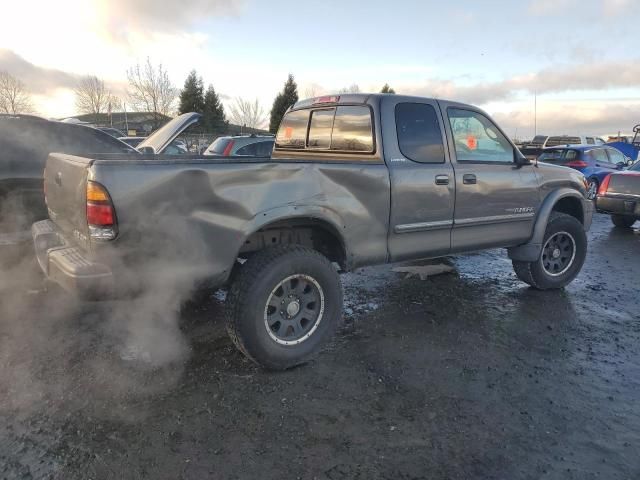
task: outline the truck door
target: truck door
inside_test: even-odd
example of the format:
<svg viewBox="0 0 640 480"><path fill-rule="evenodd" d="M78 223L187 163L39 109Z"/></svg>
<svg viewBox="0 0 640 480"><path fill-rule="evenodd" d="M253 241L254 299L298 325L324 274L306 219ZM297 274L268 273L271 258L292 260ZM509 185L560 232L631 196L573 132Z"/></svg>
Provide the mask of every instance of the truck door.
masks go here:
<svg viewBox="0 0 640 480"><path fill-rule="evenodd" d="M387 120L382 123L384 156L390 172L391 194L390 229L388 245L391 261L399 261L410 258L431 257L447 254L450 250L455 188L454 172L445 150L445 137L439 108L436 102L425 99L404 100L400 97L390 96L381 98L381 117Z"/></svg>
<svg viewBox="0 0 640 480"><path fill-rule="evenodd" d="M540 202L537 178L534 165L515 165L516 149L503 133L488 116L471 108L445 102L439 102L443 113L456 180L456 203L452 236L452 253L495 247L504 247L516 245L528 240L532 233L535 215Z"/></svg>

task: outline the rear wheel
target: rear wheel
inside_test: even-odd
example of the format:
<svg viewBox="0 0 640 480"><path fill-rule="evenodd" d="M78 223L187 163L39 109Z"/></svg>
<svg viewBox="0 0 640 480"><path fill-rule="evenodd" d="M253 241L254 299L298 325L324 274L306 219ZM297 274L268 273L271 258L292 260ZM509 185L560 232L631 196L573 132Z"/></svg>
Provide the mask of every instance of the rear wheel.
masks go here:
<svg viewBox="0 0 640 480"><path fill-rule="evenodd" d="M587 184L588 182L587 191L587 198L591 200L594 200L597 194L598 189L599 187L599 183L597 179L593 177L588 179Z"/></svg>
<svg viewBox="0 0 640 480"><path fill-rule="evenodd" d="M566 214L553 212L547 225L539 258L535 262L513 261L513 268L519 279L537 289L555 289L564 287L574 279L580 271L586 257L587 240L583 225L575 218Z"/></svg>
<svg viewBox="0 0 640 480"><path fill-rule="evenodd" d="M226 317L227 329L236 346L250 359L266 368L278 370L289 368L309 360L335 332L342 312L342 289L338 273L329 260L316 251L305 247L284 245L261 251L253 255L239 269L228 293Z"/></svg>
<svg viewBox="0 0 640 480"><path fill-rule="evenodd" d="M614 226L621 228L631 228L637 219L635 217L631 216L612 214L611 219Z"/></svg>

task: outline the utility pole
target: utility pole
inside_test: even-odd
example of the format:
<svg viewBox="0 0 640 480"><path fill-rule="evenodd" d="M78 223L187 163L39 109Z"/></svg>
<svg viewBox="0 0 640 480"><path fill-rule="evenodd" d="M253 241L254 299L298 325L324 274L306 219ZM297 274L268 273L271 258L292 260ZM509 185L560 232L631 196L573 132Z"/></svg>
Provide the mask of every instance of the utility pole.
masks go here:
<svg viewBox="0 0 640 480"><path fill-rule="evenodd" d="M537 91L534 90L534 137L537 136Z"/></svg>

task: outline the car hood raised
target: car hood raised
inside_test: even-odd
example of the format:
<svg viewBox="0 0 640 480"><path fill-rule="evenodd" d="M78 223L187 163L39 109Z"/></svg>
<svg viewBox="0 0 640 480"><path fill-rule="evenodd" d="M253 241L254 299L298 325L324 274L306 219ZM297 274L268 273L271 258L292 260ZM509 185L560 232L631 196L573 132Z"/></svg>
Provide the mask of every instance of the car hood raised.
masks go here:
<svg viewBox="0 0 640 480"><path fill-rule="evenodd" d="M190 112L181 115L173 119L148 137L136 147L138 151L142 152L145 147L151 147L155 154L161 154L168 145L179 135L190 126L198 122L202 116L200 113Z"/></svg>

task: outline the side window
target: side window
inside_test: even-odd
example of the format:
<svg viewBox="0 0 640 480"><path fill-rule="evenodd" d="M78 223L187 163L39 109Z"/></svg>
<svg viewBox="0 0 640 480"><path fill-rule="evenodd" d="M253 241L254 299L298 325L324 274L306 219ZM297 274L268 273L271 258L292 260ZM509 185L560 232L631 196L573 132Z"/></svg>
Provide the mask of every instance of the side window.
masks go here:
<svg viewBox="0 0 640 480"><path fill-rule="evenodd" d="M402 154L411 160L422 163L444 163L445 157L441 131L435 110L431 105L415 103L401 103L396 106L395 113L396 127L399 147Z"/></svg>
<svg viewBox="0 0 640 480"><path fill-rule="evenodd" d="M568 150L566 152L564 160L569 161L576 159L578 156L578 152L575 150Z"/></svg>
<svg viewBox="0 0 640 480"><path fill-rule="evenodd" d="M595 142L594 138L590 137L586 137L586 143L592 145L596 144L595 143Z"/></svg>
<svg viewBox="0 0 640 480"><path fill-rule="evenodd" d="M256 146L257 144L256 143L252 143L244 146L237 150L235 154L236 155L252 156L256 156L257 154Z"/></svg>
<svg viewBox="0 0 640 480"><path fill-rule="evenodd" d="M329 149L331 146L331 141L335 112L335 108L332 109L312 111L311 115L308 138L307 147L315 149Z"/></svg>
<svg viewBox="0 0 640 480"><path fill-rule="evenodd" d="M336 110L331 141L331 150L339 150L343 151L371 153L374 149L372 125L371 112L369 108L364 106L339 106Z"/></svg>
<svg viewBox="0 0 640 480"><path fill-rule="evenodd" d="M591 155L596 162L609 163L609 159L604 149L595 149L591 151Z"/></svg>
<svg viewBox="0 0 640 480"><path fill-rule="evenodd" d="M607 151L609 155L610 161L611 164L625 163L625 156L620 152L614 149L610 148Z"/></svg>
<svg viewBox="0 0 640 480"><path fill-rule="evenodd" d="M272 153L273 145L274 141L266 141L256 144L257 156L264 157L270 157Z"/></svg>
<svg viewBox="0 0 640 480"><path fill-rule="evenodd" d="M307 134L307 130L309 115L309 110L297 110L286 114L282 121L276 137L276 146L279 148L304 148Z"/></svg>
<svg viewBox="0 0 640 480"><path fill-rule="evenodd" d="M512 163L514 159L514 152L510 143L491 121L483 115L474 111L452 108L447 110L453 137L457 161Z"/></svg>

